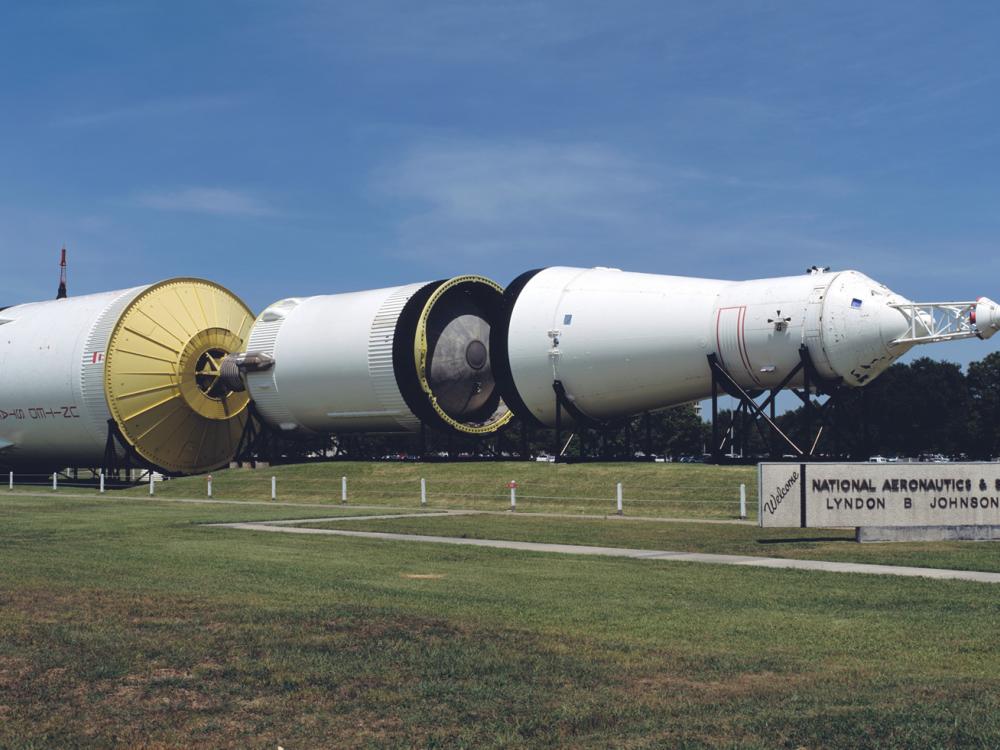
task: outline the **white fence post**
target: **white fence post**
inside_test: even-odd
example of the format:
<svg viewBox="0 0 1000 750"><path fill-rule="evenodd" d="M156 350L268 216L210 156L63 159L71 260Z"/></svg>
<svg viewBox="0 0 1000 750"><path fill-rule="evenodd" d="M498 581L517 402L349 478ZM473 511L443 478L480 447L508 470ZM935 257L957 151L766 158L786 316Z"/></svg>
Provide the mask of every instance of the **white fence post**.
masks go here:
<svg viewBox="0 0 1000 750"><path fill-rule="evenodd" d="M57 477L57 473L53 472L52 477L52 488L54 491L57 490L58 486Z"/></svg>
<svg viewBox="0 0 1000 750"><path fill-rule="evenodd" d="M746 500L746 485L741 483L740 488L740 519L747 519Z"/></svg>
<svg viewBox="0 0 1000 750"><path fill-rule="evenodd" d="M208 475L207 480L207 497L210 498L212 497L212 475Z"/></svg>
<svg viewBox="0 0 1000 750"><path fill-rule="evenodd" d="M271 476L271 500L274 501L276 500L276 476Z"/></svg>
<svg viewBox="0 0 1000 750"><path fill-rule="evenodd" d="M14 488L14 474L12 470L10 473L9 471L9 488L12 492Z"/></svg>
<svg viewBox="0 0 1000 750"><path fill-rule="evenodd" d="M422 477L420 481L421 493L421 506L427 506L426 485L426 480Z"/></svg>
<svg viewBox="0 0 1000 750"><path fill-rule="evenodd" d="M99 493L102 494L105 492L105 476L102 470L99 474Z"/></svg>
<svg viewBox="0 0 1000 750"><path fill-rule="evenodd" d="M155 494L154 483L154 478L153 473L154 472L150 471L149 476L149 495L152 496Z"/></svg>
<svg viewBox="0 0 1000 750"><path fill-rule="evenodd" d="M341 490L341 503L347 503L347 477L342 475Z"/></svg>
<svg viewBox="0 0 1000 750"><path fill-rule="evenodd" d="M623 515L623 494L622 483L618 482L616 487L617 505L617 513L619 516Z"/></svg>
<svg viewBox="0 0 1000 750"><path fill-rule="evenodd" d="M516 493L517 485L516 481L512 480L509 484L510 492L510 496L511 512L516 511Z"/></svg>

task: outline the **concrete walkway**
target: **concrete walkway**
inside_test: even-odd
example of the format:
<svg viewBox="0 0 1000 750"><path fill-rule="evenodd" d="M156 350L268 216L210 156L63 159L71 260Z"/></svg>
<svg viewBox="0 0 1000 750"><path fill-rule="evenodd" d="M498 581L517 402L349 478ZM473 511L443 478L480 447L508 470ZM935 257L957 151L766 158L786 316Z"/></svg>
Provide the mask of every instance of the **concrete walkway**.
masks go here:
<svg viewBox="0 0 1000 750"><path fill-rule="evenodd" d="M464 538L394 533L305 528L286 525L303 521L299 520L288 522L238 523L206 524L215 527L267 532L348 537L383 540L457 545L549 553L688 562L783 569L960 580L984 583L1000 583L1000 573L808 560L651 550ZM332 521L346 520L341 517L328 519ZM369 516L363 520L376 520Z"/></svg>

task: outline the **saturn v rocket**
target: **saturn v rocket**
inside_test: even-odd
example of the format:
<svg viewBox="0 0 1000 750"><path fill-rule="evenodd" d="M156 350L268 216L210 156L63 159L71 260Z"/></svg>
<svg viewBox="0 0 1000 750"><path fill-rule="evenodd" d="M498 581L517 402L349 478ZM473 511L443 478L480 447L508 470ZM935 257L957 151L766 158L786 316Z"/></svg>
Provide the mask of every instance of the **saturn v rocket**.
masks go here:
<svg viewBox="0 0 1000 750"><path fill-rule="evenodd" d="M805 275L746 281L728 281L625 272L613 269L553 267L522 274L505 289L477 275L362 292L278 300L255 318L235 295L209 281L177 279L128 290L0 309L0 466L100 466L110 450L129 450L149 465L172 473L198 473L226 464L233 456L249 417L250 402L269 429L292 436L358 431L415 432L424 425L471 435L496 433L515 416L550 427L563 419L604 421L710 397L715 366L746 392L808 385L798 365L807 356L817 377L850 387L864 386L915 345L967 338L987 339L1000 330L1000 306L990 300L914 303L857 271L830 272L815 268Z"/></svg>

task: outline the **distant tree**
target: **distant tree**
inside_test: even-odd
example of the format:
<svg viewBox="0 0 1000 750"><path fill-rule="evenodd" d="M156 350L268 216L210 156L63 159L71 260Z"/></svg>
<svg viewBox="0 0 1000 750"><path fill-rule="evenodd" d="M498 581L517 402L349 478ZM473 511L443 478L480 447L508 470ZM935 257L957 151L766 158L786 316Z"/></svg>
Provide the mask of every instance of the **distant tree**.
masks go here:
<svg viewBox="0 0 1000 750"><path fill-rule="evenodd" d="M718 415L720 444L725 444L725 454L731 453L745 457L761 457L770 455L769 443L770 429L763 423L755 426L752 413L744 416L737 411L726 409L720 409ZM710 424L705 424L707 453L711 453L712 428ZM779 445L779 452L787 453L790 449Z"/></svg>
<svg viewBox="0 0 1000 750"><path fill-rule="evenodd" d="M882 433L891 436L885 450L902 455L914 456L924 453L960 454L966 446L969 416L969 395L965 378L959 365L921 357L910 364L898 366L896 387L889 390L870 407L878 418Z"/></svg>
<svg viewBox="0 0 1000 750"><path fill-rule="evenodd" d="M673 408L651 413L653 440L653 454L675 457L702 455L706 444L706 426L694 404L685 404Z"/></svg>
<svg viewBox="0 0 1000 750"><path fill-rule="evenodd" d="M969 415L966 448L969 457L979 459L988 459L1000 456L1000 352L996 352L979 361L969 364L967 379L969 395Z"/></svg>
<svg viewBox="0 0 1000 750"><path fill-rule="evenodd" d="M833 415L838 429L825 429L817 447L817 452L863 459L869 454L916 456L925 453L961 454L967 450L969 429L970 399L967 379L957 364L920 358L909 364L895 364L863 389L846 389L839 395ZM809 448L813 437L804 435L804 406L781 415L778 424L798 445ZM820 425L816 419L814 430Z"/></svg>
<svg viewBox="0 0 1000 750"><path fill-rule="evenodd" d="M825 429L817 446L817 452L863 459L872 454L914 456L931 452L985 459L1000 456L1000 352L970 365L966 376L958 365L920 357L909 364L896 364L863 389L847 388L839 395L836 410L837 430ZM622 459L646 452L646 415L637 415L597 429L564 424L559 449L568 443L565 455L573 459L581 455ZM699 455L710 446L711 426L703 422L693 403L651 412L648 421L652 454L672 456ZM421 438L414 434L344 434L323 445L323 439L284 443L281 452L288 458L332 452L343 457L362 458L421 454ZM520 456L525 428L517 418L498 435L483 437L456 435L428 429L423 437L427 455ZM809 449L816 434L804 435L804 406L778 416L778 426L802 448ZM746 423L744 456L769 456L769 430L758 430L749 418ZM528 449L531 456L556 452L554 429L528 427ZM721 430L729 424L731 412L723 410L719 414ZM777 439L774 446L780 455L790 452L789 446ZM737 453L744 441L738 438Z"/></svg>

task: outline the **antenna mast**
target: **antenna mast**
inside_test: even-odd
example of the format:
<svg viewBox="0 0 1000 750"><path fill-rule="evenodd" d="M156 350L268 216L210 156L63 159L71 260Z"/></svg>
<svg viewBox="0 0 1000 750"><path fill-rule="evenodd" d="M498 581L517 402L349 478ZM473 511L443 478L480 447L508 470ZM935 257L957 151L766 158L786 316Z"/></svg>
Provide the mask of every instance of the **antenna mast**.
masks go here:
<svg viewBox="0 0 1000 750"><path fill-rule="evenodd" d="M67 267L66 250L64 246L61 251L60 272L60 280L56 299L63 299L68 296L67 289Z"/></svg>

